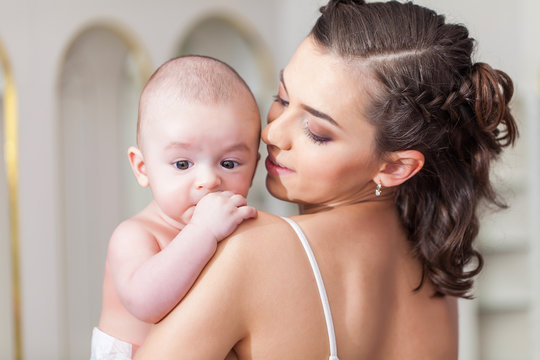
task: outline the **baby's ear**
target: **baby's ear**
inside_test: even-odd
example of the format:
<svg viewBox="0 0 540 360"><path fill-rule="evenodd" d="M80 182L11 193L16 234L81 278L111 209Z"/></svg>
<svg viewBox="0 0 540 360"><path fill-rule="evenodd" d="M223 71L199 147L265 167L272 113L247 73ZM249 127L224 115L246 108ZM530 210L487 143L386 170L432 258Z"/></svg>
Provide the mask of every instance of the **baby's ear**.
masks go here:
<svg viewBox="0 0 540 360"><path fill-rule="evenodd" d="M132 169L139 185L143 187L148 187L149 183L148 177L146 171L144 159L142 152L137 147L131 146L128 150L128 155L131 166Z"/></svg>
<svg viewBox="0 0 540 360"><path fill-rule="evenodd" d="M385 162L373 180L377 185L380 181L383 187L390 187L400 185L413 176L422 169L425 160L423 154L415 150L407 150L403 151L399 151L392 153L389 160Z"/></svg>

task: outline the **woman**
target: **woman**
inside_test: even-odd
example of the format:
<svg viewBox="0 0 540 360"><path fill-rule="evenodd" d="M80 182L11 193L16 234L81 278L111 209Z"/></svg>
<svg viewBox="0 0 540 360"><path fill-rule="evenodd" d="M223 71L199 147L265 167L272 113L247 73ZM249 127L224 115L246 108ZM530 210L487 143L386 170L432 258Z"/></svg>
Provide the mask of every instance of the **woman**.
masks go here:
<svg viewBox="0 0 540 360"><path fill-rule="evenodd" d="M410 4L331 0L321 11L322 15L281 74L279 91L261 136L268 146L267 187L274 197L300 204L301 215L293 217L297 231L284 219L264 213L244 225L224 243L187 297L154 329L138 355L140 359L223 359L232 348L240 359L338 359L427 359L457 359L457 326L456 297L469 297L474 277L482 268L482 258L471 245L478 232L477 204L482 200L502 206L489 181L490 162L517 137L516 125L507 105L514 91L509 76L483 63L471 63L473 42L464 26L444 23L444 18L425 8ZM319 266L309 262L310 247ZM318 268L324 283L316 283ZM300 242L304 232L307 245Z"/></svg>

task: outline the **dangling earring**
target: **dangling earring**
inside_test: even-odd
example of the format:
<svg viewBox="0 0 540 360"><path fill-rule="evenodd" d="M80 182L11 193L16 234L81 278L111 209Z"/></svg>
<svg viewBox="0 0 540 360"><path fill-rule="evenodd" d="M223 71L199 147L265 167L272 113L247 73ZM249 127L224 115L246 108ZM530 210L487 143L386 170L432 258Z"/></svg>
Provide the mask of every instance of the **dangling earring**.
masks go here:
<svg viewBox="0 0 540 360"><path fill-rule="evenodd" d="M375 195L378 197L381 196L382 192L382 184L380 180L376 187L375 191Z"/></svg>

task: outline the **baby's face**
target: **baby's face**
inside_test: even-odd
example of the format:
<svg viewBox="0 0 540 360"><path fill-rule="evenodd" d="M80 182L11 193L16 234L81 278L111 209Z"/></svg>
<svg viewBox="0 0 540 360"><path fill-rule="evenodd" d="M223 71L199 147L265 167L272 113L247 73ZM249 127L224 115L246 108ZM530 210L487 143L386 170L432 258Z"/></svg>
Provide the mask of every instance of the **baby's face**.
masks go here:
<svg viewBox="0 0 540 360"><path fill-rule="evenodd" d="M144 128L142 148L146 170L154 199L166 216L184 225L190 220L196 205L203 196L211 192L227 190L246 196L250 187L258 159L260 124L259 114L256 105L240 98L221 104L177 103L162 103L152 108L156 111L148 112L152 118Z"/></svg>

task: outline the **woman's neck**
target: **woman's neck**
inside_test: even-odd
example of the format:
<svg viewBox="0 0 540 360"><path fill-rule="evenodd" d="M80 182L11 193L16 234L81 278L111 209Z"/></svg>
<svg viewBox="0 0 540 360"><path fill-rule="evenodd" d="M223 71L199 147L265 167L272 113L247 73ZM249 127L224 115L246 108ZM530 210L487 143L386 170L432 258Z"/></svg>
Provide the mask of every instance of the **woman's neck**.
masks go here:
<svg viewBox="0 0 540 360"><path fill-rule="evenodd" d="M332 210L337 208L355 206L355 205L362 206L366 204L381 203L386 203L394 205L395 188L385 188L378 197L374 190L349 199L317 204L299 203L299 214L312 214Z"/></svg>

